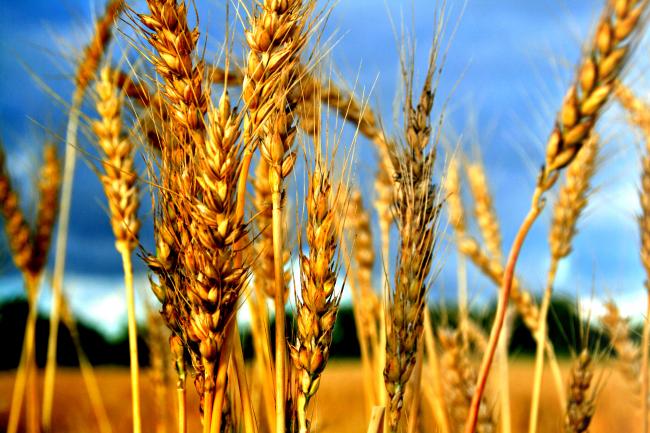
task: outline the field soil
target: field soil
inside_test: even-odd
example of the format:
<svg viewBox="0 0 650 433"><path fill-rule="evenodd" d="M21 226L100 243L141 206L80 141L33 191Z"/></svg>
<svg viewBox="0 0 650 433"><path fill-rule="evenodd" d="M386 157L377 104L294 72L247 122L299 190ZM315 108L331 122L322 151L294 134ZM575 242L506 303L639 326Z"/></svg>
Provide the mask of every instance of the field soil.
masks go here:
<svg viewBox="0 0 650 433"><path fill-rule="evenodd" d="M313 416L313 433L360 433L366 431L366 418L364 406L362 378L359 363L336 361L327 367L315 401L316 410ZM598 368L596 378L600 391L596 404L597 408L590 433L626 432L633 433L641 431L640 404L632 389L625 383L618 372L609 367ZM76 369L61 369L57 375L54 414L54 433L82 433L98 432L97 426L82 379ZM131 413L128 369L119 368L97 368L97 377L114 433L126 433L130 431ZM511 363L511 390L513 425L513 432L527 432L527 423L532 373L532 361L516 361ZM561 432L563 421L562 412L557 402L550 375L546 374L544 382L539 431L543 433ZM156 432L155 418L159 416L155 404L152 376L144 371L142 383L143 405L143 432ZM0 431L4 431L6 427L15 372L0 372ZM188 381L188 409L190 421L189 432L198 432L200 428L196 414L198 404L193 384ZM173 391L171 391L167 407L168 433L173 433L174 412Z"/></svg>

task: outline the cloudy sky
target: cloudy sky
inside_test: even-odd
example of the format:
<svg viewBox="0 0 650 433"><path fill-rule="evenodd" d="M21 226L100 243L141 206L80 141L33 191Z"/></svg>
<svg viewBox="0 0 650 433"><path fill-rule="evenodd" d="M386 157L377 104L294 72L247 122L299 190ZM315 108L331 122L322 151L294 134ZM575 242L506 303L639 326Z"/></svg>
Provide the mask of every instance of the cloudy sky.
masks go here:
<svg viewBox="0 0 650 433"><path fill-rule="evenodd" d="M528 207L536 172L543 159L543 146L585 40L598 16L601 2L586 0L468 0L464 8L462 1L449 0L449 26L443 47L449 47L440 85L438 111L447 99L445 131L449 136L461 136L467 149L484 158L504 234L504 245L509 245ZM72 60L89 37L92 18L101 13L103 2L86 0L27 0L0 4L0 133L7 152L13 177L28 203L40 147L45 140L62 136L71 92ZM599 128L605 144L605 160L596 180L598 187L580 227L573 254L561 265L556 289L598 309L602 301L614 296L626 312L639 316L644 309L643 274L638 257L638 236L636 225L640 140L628 131L623 114L613 105ZM334 65L335 71L380 111L390 132L393 128L394 96L399 88L397 35L402 28L416 40L416 76L423 76L432 34L437 0L339 0L324 26L324 42L332 51L324 63ZM65 286L77 314L114 334L125 318L119 256L115 251L100 184L88 165L92 160L92 145L82 136L81 145L88 153L77 166ZM518 269L531 289L540 292L548 265L547 235L549 212L544 213L525 245ZM224 34L224 2L198 1L202 34L207 36L207 58L215 57ZM442 246L439 262L443 268L431 292L432 299L454 297L456 265L452 249ZM360 140L356 156L356 181L371 198L374 155L371 146ZM5 242L0 250L0 296L4 299L22 294L21 280L7 258ZM470 268L469 281L473 304L479 307L494 296L494 288ZM647 61L637 64L626 73L626 82L641 94L648 97ZM145 248L153 248L148 200L143 198L144 233L141 239ZM147 292L145 268L140 264L136 270L142 293ZM637 57L648 58L650 47L646 38ZM241 43L241 24L235 17L232 21ZM40 305L46 310L50 301L46 289ZM121 22L119 31L130 35L129 23ZM117 46L111 54L115 62L121 57ZM144 2L134 2L134 9L144 11Z"/></svg>

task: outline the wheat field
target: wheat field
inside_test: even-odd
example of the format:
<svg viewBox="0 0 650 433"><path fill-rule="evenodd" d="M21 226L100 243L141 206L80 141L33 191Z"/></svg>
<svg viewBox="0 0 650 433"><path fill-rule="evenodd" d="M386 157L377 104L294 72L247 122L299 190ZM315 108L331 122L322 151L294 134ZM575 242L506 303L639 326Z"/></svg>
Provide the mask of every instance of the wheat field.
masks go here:
<svg viewBox="0 0 650 433"><path fill-rule="evenodd" d="M643 64L650 0L603 0L587 35L560 104L552 108L554 120L545 125L543 155L530 164L530 190L521 207L512 197L497 197L492 188L494 169L483 161L481 151L454 137L447 116L455 96L440 94L447 60L457 54L449 41L458 30L450 3L430 4L433 26L428 39L417 38L407 19L393 29L397 47L394 61L400 77L393 119L385 118L364 90L374 83L352 84L355 77L340 77L330 53L338 47L327 35L328 18L337 5L309 0L232 0L214 7L224 37L213 38L214 14L202 14L194 3L180 0L108 1L99 9L84 47L74 56L71 95L59 95L35 77L51 98L65 107L66 126L43 144L32 213L12 169L13 162L0 147L0 213L6 236L6 254L23 280L28 309L16 370L0 375L1 421L7 432L231 432L506 433L635 431L649 433L650 292L639 332L614 299L602 299L603 309L593 314L570 310L579 320L577 333L552 308L564 263L569 261L593 196L599 193L598 173L611 156L608 109L614 105L623 111L625 130L639 139L637 242L621 253L638 257L650 289L650 101L631 87L628 71ZM67 256L71 248L92 248L70 235L74 232L75 164L85 162L98 177L123 281L124 314L127 331L129 370L94 366L84 346L66 285ZM358 361L337 361L337 328L350 302ZM545 244L534 251L546 260L533 271L516 267L544 218L550 220ZM437 296L439 275L453 255L457 274L453 306ZM477 314L467 268L482 275L492 291L483 316ZM58 364L61 322L75 347L79 369L66 369ZM39 297L49 290L47 345L39 339ZM360 148L373 155L372 179L358 173ZM532 345L532 359L517 357L512 349L523 333ZM146 323L138 316L143 289L149 302ZM505 202L513 213L506 221L496 204ZM36 360L45 352L42 369Z"/></svg>

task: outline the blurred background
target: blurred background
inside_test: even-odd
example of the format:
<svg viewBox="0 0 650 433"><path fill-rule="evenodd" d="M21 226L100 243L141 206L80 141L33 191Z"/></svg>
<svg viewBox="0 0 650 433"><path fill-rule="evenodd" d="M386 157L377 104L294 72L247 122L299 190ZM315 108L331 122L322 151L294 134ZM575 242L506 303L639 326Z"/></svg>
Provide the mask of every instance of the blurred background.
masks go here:
<svg viewBox="0 0 650 433"><path fill-rule="evenodd" d="M601 2L552 0L448 1L447 32L441 48L445 56L435 112L445 111L443 131L449 149L459 143L467 153L484 160L507 248L528 208L547 137L581 51L581 47L598 16ZM42 144L50 139L61 143L72 89L73 60L90 35L91 24L104 7L102 2L85 0L1 2L0 8L0 135L7 152L11 175L28 207L31 202L37 164ZM606 300L614 297L622 313L641 323L646 302L645 277L638 255L639 237L637 227L640 140L626 124L624 113L613 103L598 129L605 144L603 166L596 178L596 188L574 243L574 251L560 266L555 292L568 305L598 317ZM395 131L395 96L400 90L399 55L402 28L415 42L416 75L424 73L437 9L431 0L396 2L373 0L335 2L324 26L323 44L330 52L322 61L324 71L365 97L382 115L388 133ZM76 317L89 327L88 333L118 343L126 336L126 317L120 257L113 248L114 240L99 179L89 166L93 159L94 147L82 134L80 144L84 157L77 166L64 288ZM23 281L13 266L4 236L0 236L0 328L11 329L25 314ZM549 211L539 220L526 243L517 269L537 296L542 291L549 260L547 242ZM439 272L430 291L431 304L452 309L456 298L456 256L449 234L443 234L437 261ZM208 62L218 58L227 20L224 2L197 1ZM360 138L356 150L353 181L363 189L368 204L372 196L376 162L373 146ZM469 265L469 281L471 308L488 316L497 291ZM647 37L640 45L633 68L626 72L624 82L643 97L649 97L647 73L650 48ZM151 301L146 268L137 260L136 275L141 319ZM113 48L112 61L119 62L124 50L133 52L140 42L130 40L133 33L129 20L119 23L122 42ZM149 197L142 200L141 216L144 220L141 241L146 251L154 248ZM229 21L241 43L243 22L231 9ZM50 305L50 290L43 290L39 304L40 311L46 316ZM343 321L344 334L354 339L351 317ZM375 272L376 287L382 286L379 260ZM353 128L347 126L342 139L352 141ZM302 190L303 181L299 172L292 188ZM144 2L133 2L135 11L145 10ZM90 97L85 112L93 116ZM440 167L444 166L445 152L440 152ZM245 307L239 319L246 324ZM24 210L33 215L34 204ZM379 232L374 237L379 252ZM9 351L18 359L19 349ZM14 337L18 348L22 336ZM111 358L108 350L102 359Z"/></svg>

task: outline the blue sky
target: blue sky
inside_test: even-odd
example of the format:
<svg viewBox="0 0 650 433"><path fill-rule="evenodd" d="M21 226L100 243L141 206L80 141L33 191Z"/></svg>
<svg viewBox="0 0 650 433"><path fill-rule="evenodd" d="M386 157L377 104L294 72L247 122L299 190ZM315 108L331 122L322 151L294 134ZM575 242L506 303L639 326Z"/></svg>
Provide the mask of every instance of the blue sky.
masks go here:
<svg viewBox="0 0 650 433"><path fill-rule="evenodd" d="M464 2L449 0L451 29L457 26L444 68L438 101L449 98L446 129L460 132L468 150L477 145L485 162L504 234L504 246L508 246L526 211L537 170L543 159L543 146L586 36L600 12L601 2L554 0L468 0L460 17ZM37 84L36 76L67 102L71 96L71 59L89 37L91 20L103 9L103 2L32 0L2 3L0 10L0 128L13 177L28 201L38 151L49 132L63 134L66 108ZM638 256L638 236L636 224L640 140L627 132L624 115L613 105L599 128L604 139L606 160L596 180L598 187L580 227L573 254L561 265L556 290L598 307L599 302L613 296L626 311L639 317L644 307L643 273ZM330 60L337 70L359 93L371 93L369 102L380 110L390 132L393 118L393 96L399 87L398 48L393 30L402 24L416 40L416 75L423 76L437 1L340 0L333 8L324 30L332 48ZM99 181L83 160L76 173L66 283L75 312L113 333L123 320L121 266L113 242ZM549 215L547 210L531 233L518 268L533 291L540 292L548 264L547 234ZM224 6L213 1L198 1L202 32L208 35L208 58L214 54L224 33ZM455 290L455 253L442 245L440 259L442 270L432 290L432 298L453 298ZM370 146L360 139L356 162L357 181L370 198L374 156ZM471 269L469 279L472 301L477 307L494 296L494 288ZM0 269L0 296L21 294L20 277L9 262ZM647 60L628 70L626 81L640 94L648 97ZM147 219L142 239L145 248L152 248L151 223ZM147 292L145 270L141 265L136 269L142 292ZM646 37L636 58L647 58L650 50ZM143 218L147 218L149 200L143 199ZM40 305L46 309L50 301L46 292ZM131 33L128 24L120 23L121 31ZM82 138L83 148L92 152L92 146ZM135 10L144 10L144 2L135 2ZM113 50L113 59L119 59L119 50Z"/></svg>

